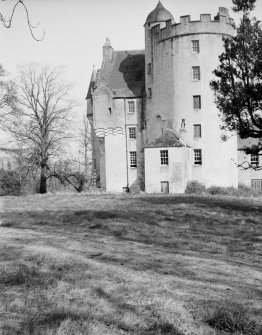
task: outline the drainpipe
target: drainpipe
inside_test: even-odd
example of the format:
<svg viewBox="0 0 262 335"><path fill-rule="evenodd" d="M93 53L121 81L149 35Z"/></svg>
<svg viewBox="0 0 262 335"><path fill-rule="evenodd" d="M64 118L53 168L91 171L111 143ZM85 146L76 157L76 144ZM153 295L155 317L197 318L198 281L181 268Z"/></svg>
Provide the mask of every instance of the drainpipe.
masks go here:
<svg viewBox="0 0 262 335"><path fill-rule="evenodd" d="M129 192L129 177L128 160L128 153L127 136L127 128L126 111L126 98L124 98L124 106L125 122L125 136L126 152L126 168L127 178L127 182L126 191Z"/></svg>

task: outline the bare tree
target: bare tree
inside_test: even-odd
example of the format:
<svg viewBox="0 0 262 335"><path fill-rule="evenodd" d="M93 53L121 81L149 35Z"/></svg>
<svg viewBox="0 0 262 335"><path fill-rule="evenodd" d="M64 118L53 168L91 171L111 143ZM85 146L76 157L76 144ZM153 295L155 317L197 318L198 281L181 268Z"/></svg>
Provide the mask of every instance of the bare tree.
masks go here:
<svg viewBox="0 0 262 335"><path fill-rule="evenodd" d="M28 27L30 31L31 36L37 41L42 41L45 35L45 34L44 30L41 38L37 38L34 32L34 31L37 27L38 29L39 23L37 25L33 25L31 21L28 9L25 3L24 4L24 0L17 0L14 5L12 9L11 14L7 17L5 17L0 11L0 20L5 28L11 28L14 17L14 15L18 6L24 7L23 8L26 14L26 18ZM1 0L3 1L5 0Z"/></svg>
<svg viewBox="0 0 262 335"><path fill-rule="evenodd" d="M68 100L70 90L70 86L64 84L61 78L61 73L57 68L52 70L37 64L32 64L20 67L19 79L17 84L18 88L17 108L13 110L12 114L7 116L4 127L12 136L16 145L23 148L23 154L26 158L28 172L39 173L40 181L39 193L47 193L47 180L52 177L53 164L60 157L65 145L66 140L70 137L69 130L70 112L73 107L72 101Z"/></svg>
<svg viewBox="0 0 262 335"><path fill-rule="evenodd" d="M2 118L9 113L10 113L11 110L15 108L16 100L16 92L15 85L12 81L8 80L5 80L6 73L4 69L0 63L0 123L2 119Z"/></svg>
<svg viewBox="0 0 262 335"><path fill-rule="evenodd" d="M92 149L91 138L91 132L89 124L86 115L83 115L81 127L80 127L78 136L79 144L79 160L78 158L79 165L81 165L84 170L84 173L87 178L90 170L91 162L90 154Z"/></svg>
<svg viewBox="0 0 262 335"><path fill-rule="evenodd" d="M71 185L77 192L81 192L89 188L92 180L92 169L91 152L92 148L91 143L91 138L90 127L86 115L83 116L80 128L79 128L77 137L79 146L78 155L76 156L72 154L70 158L64 159L60 161L53 167L52 176L56 178L64 185Z"/></svg>

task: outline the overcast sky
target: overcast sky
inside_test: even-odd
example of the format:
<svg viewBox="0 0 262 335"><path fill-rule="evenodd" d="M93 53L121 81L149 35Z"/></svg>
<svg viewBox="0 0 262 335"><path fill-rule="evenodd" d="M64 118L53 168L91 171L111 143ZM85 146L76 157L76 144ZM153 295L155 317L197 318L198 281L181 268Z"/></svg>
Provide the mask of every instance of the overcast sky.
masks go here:
<svg viewBox="0 0 262 335"><path fill-rule="evenodd" d="M108 36L115 50L144 49L144 24L147 16L157 5L158 0L23 0L27 5L33 25L39 22L39 28L34 31L37 36L41 36L43 30L45 30L45 37L43 41L37 42L31 37L26 24L26 16L22 7L18 7L15 15L12 28L8 30L0 27L0 62L11 74L16 75L16 65L31 62L39 62L55 66L65 66L66 80L71 82L74 86L73 97L80 103L80 107L75 110L76 116L85 111L85 97L88 87L93 64L99 69L102 59L102 46ZM173 15L177 23L181 15L191 15L191 19L199 19L200 13L209 13L213 16L217 14L219 6L232 8L231 0L162 0L163 4ZM6 16L11 12L11 6L16 0L0 1L0 12ZM262 0L257 0L256 16L262 19ZM231 10L231 16L235 18L235 14Z"/></svg>

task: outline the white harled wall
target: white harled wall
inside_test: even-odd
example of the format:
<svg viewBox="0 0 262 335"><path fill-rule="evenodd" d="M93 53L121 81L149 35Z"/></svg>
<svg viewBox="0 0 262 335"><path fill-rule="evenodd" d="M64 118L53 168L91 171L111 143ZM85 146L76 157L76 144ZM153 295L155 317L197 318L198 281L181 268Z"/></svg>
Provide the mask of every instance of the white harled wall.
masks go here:
<svg viewBox="0 0 262 335"><path fill-rule="evenodd" d="M169 183L169 193L184 193L188 181L191 180L191 171L190 167L192 154L190 149L185 147L167 147L169 148L164 147L162 148L145 148L145 191L148 193L161 193L161 182L168 181ZM168 150L168 156L169 160L168 165L161 165L160 154L160 150Z"/></svg>
<svg viewBox="0 0 262 335"><path fill-rule="evenodd" d="M220 128L221 120L218 115L218 110L214 102L214 95L210 87L210 82L214 77L213 71L219 66L219 56L223 51L223 36L235 33L228 16L221 16L220 21L212 21L210 15L201 15L200 21L191 21L189 16L181 18L181 23L172 25L169 20L166 24L166 28L160 30L160 25L152 28L145 26L146 42L146 67L149 61L152 65L152 74L146 73L146 88L152 87L152 97L147 96L146 112L147 126L146 135L148 143L159 136L159 128L163 131L169 127L178 133L182 119L185 119L187 135L187 144L193 149L202 149L202 165L194 165L194 160L191 159L192 179L197 180L209 186L213 185L230 186L238 187L238 170L236 164L238 160L237 143L237 137L232 137L224 143L221 139L222 132ZM192 66L200 66L200 81L194 80L192 76ZM195 110L193 106L193 96L201 95L201 109ZM194 125L201 125L201 138L194 138ZM192 40L199 40L199 53L194 53L192 49Z"/></svg>
<svg viewBox="0 0 262 335"><path fill-rule="evenodd" d="M122 192L124 187L126 187L127 183L126 155L126 149L125 136L120 134L118 135L109 135L105 137L105 154L106 176L106 190L109 192Z"/></svg>

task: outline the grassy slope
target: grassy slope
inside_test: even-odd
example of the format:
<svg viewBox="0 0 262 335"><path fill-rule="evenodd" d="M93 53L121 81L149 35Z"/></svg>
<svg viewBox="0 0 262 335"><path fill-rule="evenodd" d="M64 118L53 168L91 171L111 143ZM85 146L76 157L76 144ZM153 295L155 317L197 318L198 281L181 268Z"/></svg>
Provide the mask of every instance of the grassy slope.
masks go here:
<svg viewBox="0 0 262 335"><path fill-rule="evenodd" d="M192 196L143 196L81 195L71 194L22 197L8 197L2 200L2 208L0 232L0 333L2 328L3 335L14 334L97 334L220 334L203 324L203 317L213 306L224 305L244 306L257 322L261 322L262 302L262 202L258 200Z"/></svg>

